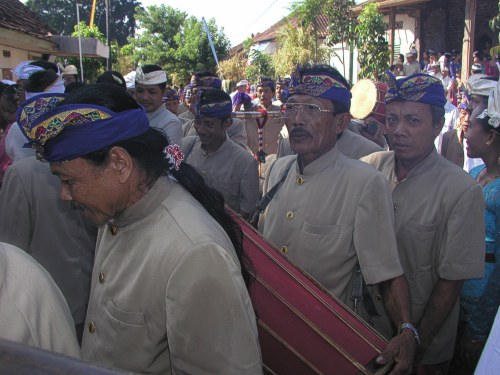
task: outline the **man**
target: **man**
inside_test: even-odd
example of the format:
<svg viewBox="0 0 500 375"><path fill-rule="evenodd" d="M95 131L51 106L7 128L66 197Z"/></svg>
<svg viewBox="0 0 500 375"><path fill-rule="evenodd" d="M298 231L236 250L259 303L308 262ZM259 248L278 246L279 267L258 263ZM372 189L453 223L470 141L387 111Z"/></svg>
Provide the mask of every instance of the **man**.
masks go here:
<svg viewBox="0 0 500 375"><path fill-rule="evenodd" d="M162 100L165 106L165 108L175 115L177 116L179 107L179 97L177 93L173 88L167 87L164 92L163 98Z"/></svg>
<svg viewBox="0 0 500 375"><path fill-rule="evenodd" d="M167 77L165 72L157 65L147 65L137 68L135 79L135 91L136 99L139 104L143 105L146 110L151 127L162 129L168 137L170 144L179 144L182 136L182 130L181 123L177 117L166 109L162 101L167 82Z"/></svg>
<svg viewBox="0 0 500 375"><path fill-rule="evenodd" d="M296 262L351 309L356 307L352 299L353 276L358 262L366 284L380 284L387 308L393 313L394 323L401 328L401 334L393 339L379 359L384 362L392 358L397 362L395 374L405 373L411 366L415 343L416 332L411 324L408 287L398 258L393 225L392 203L386 181L380 173L358 161L350 159L340 153L336 146L336 138L345 128L350 119L350 98L349 85L336 69L326 65L319 65L297 70L292 76L289 89L290 97L285 106L286 125L289 131L291 148L299 155L279 158L271 167L264 185L264 194L285 176L284 181L262 216L260 225L264 236ZM359 311L366 319L367 315Z"/></svg>
<svg viewBox="0 0 500 375"><path fill-rule="evenodd" d="M459 104L459 111L458 126L445 132L442 137L442 141L440 149L437 150L441 155L451 162L462 168L464 167L464 159L465 151L463 146L466 134L470 124L470 117L471 113L467 103L463 102ZM480 108L484 108L481 104Z"/></svg>
<svg viewBox="0 0 500 375"><path fill-rule="evenodd" d="M434 62L431 64L432 72L428 74L440 80L444 77L440 71L440 65L438 62Z"/></svg>
<svg viewBox="0 0 500 375"><path fill-rule="evenodd" d="M179 116L184 121L182 127L183 137L192 136L197 134L194 126L196 117L196 112L198 108L199 94L202 90L222 90L221 81L217 75L207 71L193 73L190 84L190 93L188 101L190 110ZM247 136L244 121L232 117L229 121L229 127L227 131L229 138L244 148L246 147L247 141Z"/></svg>
<svg viewBox="0 0 500 375"><path fill-rule="evenodd" d="M257 161L243 148L230 139L226 132L230 124L230 117L232 110L231 97L222 90L213 89L211 90L202 90L199 101L198 117L193 124L198 136L189 136L181 140L181 148L185 155L186 162L193 166L203 177L207 185L221 192L224 197L226 204L236 212L247 218L257 204L259 197L259 181Z"/></svg>
<svg viewBox="0 0 500 375"><path fill-rule="evenodd" d="M416 73L420 72L420 65L415 56L412 52L408 52L406 55L406 59L407 63L403 65L403 75L406 76Z"/></svg>
<svg viewBox="0 0 500 375"><path fill-rule="evenodd" d="M236 84L236 90L230 94L231 98L231 99L238 93L246 93L246 90L248 85L248 81L245 79L241 80Z"/></svg>
<svg viewBox="0 0 500 375"><path fill-rule="evenodd" d="M442 75L441 81L445 91L445 96L447 97L449 96L449 92L451 88L452 82L453 82L451 77L449 75L449 68L445 66L441 69Z"/></svg>
<svg viewBox="0 0 500 375"><path fill-rule="evenodd" d="M471 74L467 80L466 83L467 84L469 88L473 85L475 81L481 78L487 77L487 75L483 73L483 65L478 63L474 63L471 68Z"/></svg>
<svg viewBox="0 0 500 375"><path fill-rule="evenodd" d="M290 78L288 77L282 78L280 76L276 82L276 99L273 103L273 105L280 106L280 107L285 103L286 103L288 95L288 87L290 82Z"/></svg>
<svg viewBox="0 0 500 375"><path fill-rule="evenodd" d="M443 87L439 79L423 74L418 74L399 80L387 72L389 89L385 99L386 103L387 123L394 127L393 142L394 151L376 153L363 159L383 173L392 186L397 240L400 259L410 285L412 305L412 315L418 326L421 343L417 351L417 359L429 374L447 374L449 361L452 357L457 328L459 307L458 298L463 280L482 276L484 261L484 225L483 212L484 208L481 188L462 170L436 153L433 139L440 133L443 123L445 98Z"/></svg>
<svg viewBox="0 0 500 375"><path fill-rule="evenodd" d="M451 103L447 100L444 107L445 112L444 119L444 124L442 129L440 133L436 138L434 143L437 150L437 152L441 154L442 141L444 133L452 130L455 126L457 122L458 118L458 109Z"/></svg>
<svg viewBox="0 0 500 375"><path fill-rule="evenodd" d="M82 358L136 373L161 374L260 374L262 370L255 318L244 280L248 274L240 267L244 252L234 223L224 209L224 201L218 192L207 187L193 168L181 162L183 156L178 147L170 146L164 133L150 126L145 110L122 89L112 85L91 85L71 93L55 107L34 106L32 102L25 102L19 114L19 123L44 160L49 161L52 172L61 179L60 198L79 208L84 216L99 226L95 263L85 331L82 343Z"/></svg>
<svg viewBox="0 0 500 375"><path fill-rule="evenodd" d="M271 103L275 94L275 82L270 78L261 76L257 84L257 92L258 104L254 106L253 110L256 111L263 109L267 111L280 111L280 107ZM262 131L262 151L268 156L270 156L277 153L279 133L283 126L283 121L279 118L268 119ZM260 151L259 142L259 134L257 121L250 120L246 122L246 131L248 139L248 146L252 153L256 154Z"/></svg>
<svg viewBox="0 0 500 375"><path fill-rule="evenodd" d="M66 86L74 82L78 82L79 78L78 75L78 71L75 65L68 65L64 68L63 73L63 77L65 87Z"/></svg>

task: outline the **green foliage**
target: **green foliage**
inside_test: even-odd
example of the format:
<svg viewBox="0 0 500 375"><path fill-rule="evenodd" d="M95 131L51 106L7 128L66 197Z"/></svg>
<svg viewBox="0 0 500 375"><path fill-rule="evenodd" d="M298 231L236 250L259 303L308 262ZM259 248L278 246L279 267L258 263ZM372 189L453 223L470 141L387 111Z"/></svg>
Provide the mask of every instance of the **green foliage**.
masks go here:
<svg viewBox="0 0 500 375"><path fill-rule="evenodd" d="M489 21L489 26L492 31L496 33L498 33L498 40L500 43L500 0L498 3L498 14L491 19Z"/></svg>
<svg viewBox="0 0 500 375"><path fill-rule="evenodd" d="M319 46L316 56L315 51L315 39L313 34L303 27L295 27L287 22L277 33L277 39L278 47L272 59L276 75L283 76L289 75L298 64L311 63L315 61L328 64L330 56L330 50L325 46Z"/></svg>
<svg viewBox="0 0 500 375"><path fill-rule="evenodd" d="M317 18L322 14L324 9L331 0L301 0L291 4L293 5L291 7L292 12L292 16L296 16L300 24L299 26L311 31L313 36L313 40L314 62L319 62L318 49L318 25Z"/></svg>
<svg viewBox="0 0 500 375"><path fill-rule="evenodd" d="M131 45L121 51L125 52L130 50L133 61L137 64L157 64L161 66L171 75L172 84L186 83L193 72L205 69L215 71L216 65L202 21L197 19L169 6L163 5L159 6L150 6L145 9L138 9L136 16L139 27L144 31L129 40ZM218 29L214 19L210 19L207 24L212 36L218 59L223 60L227 55L230 44L222 29Z"/></svg>
<svg viewBox="0 0 500 375"><path fill-rule="evenodd" d="M105 71L105 59L99 58L83 58L83 64L84 80L87 82L95 82L96 78ZM97 26L89 27L84 22L80 22L80 36L86 38L95 38L105 42L105 37L99 30ZM80 70L80 62L79 58L75 57L76 58L68 58L67 63L77 66ZM78 29L78 25L74 25L74 32L70 35L78 38L79 34Z"/></svg>
<svg viewBox="0 0 500 375"><path fill-rule="evenodd" d="M358 49L358 60L361 69L359 74L359 78L369 78L378 80L381 75L388 69L389 65L390 52L388 44L385 38L385 25L382 14L378 12L378 4L374 3L370 3L365 6L358 18L358 23L355 28L356 38L356 45Z"/></svg>
<svg viewBox="0 0 500 375"><path fill-rule="evenodd" d="M45 22L58 34L63 35L71 35L77 22L75 0L27 0L26 6L39 16ZM134 35L136 21L134 16L136 7L140 6L139 0L109 0L109 34L110 40L116 40L120 46L127 42L127 38ZM105 0L97 0L94 21L97 26L103 35L106 33ZM80 20L88 24L91 12L92 0L80 1Z"/></svg>
<svg viewBox="0 0 500 375"><path fill-rule="evenodd" d="M219 66L219 73L224 79L236 82L243 78L245 75L245 68L244 59L240 56L235 54L235 55L228 59L223 61L220 61Z"/></svg>
<svg viewBox="0 0 500 375"><path fill-rule="evenodd" d="M251 50L249 54L249 59L252 63L246 67L245 71L245 75L249 80L253 82L257 81L259 76L274 77L274 70L272 62L272 58L269 54L256 50Z"/></svg>

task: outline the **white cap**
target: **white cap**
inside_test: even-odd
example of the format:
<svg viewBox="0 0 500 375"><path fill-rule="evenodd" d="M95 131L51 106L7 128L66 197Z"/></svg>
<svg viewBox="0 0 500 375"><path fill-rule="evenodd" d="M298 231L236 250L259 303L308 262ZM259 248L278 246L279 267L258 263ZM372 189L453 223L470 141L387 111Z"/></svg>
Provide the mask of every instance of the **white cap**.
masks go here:
<svg viewBox="0 0 500 375"><path fill-rule="evenodd" d="M248 85L248 81L246 80L243 80L239 81L236 85L236 87L244 86Z"/></svg>
<svg viewBox="0 0 500 375"><path fill-rule="evenodd" d="M68 65L64 68L63 75L78 75L78 71L76 67L77 66L72 65Z"/></svg>

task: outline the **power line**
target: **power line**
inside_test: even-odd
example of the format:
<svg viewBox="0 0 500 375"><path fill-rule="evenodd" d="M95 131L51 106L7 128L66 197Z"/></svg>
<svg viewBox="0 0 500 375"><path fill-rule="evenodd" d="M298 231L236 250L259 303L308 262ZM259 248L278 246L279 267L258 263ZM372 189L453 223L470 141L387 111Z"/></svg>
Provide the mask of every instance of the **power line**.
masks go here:
<svg viewBox="0 0 500 375"><path fill-rule="evenodd" d="M264 10L260 15L249 24L245 27L245 29L249 29L252 26L263 16L276 4L278 0L274 0L269 6L269 7Z"/></svg>

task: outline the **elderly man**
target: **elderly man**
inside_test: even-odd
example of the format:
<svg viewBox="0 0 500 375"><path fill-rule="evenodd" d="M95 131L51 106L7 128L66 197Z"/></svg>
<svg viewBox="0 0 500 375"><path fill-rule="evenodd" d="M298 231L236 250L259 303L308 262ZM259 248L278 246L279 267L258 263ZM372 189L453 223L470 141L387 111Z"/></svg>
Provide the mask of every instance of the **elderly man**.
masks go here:
<svg viewBox="0 0 500 375"><path fill-rule="evenodd" d="M32 101L25 102L18 116L23 131L37 149L39 157L49 162L52 172L61 179L60 197L81 210L83 215L99 227L90 299L82 345L82 358L136 373L161 374L257 374L262 372L255 317L244 281L249 279L240 262L244 255L240 238L229 215L224 210L224 201L218 192L208 187L192 167L181 162L183 156L178 147L170 145L164 133L150 126L145 110L122 89L112 85L91 85L76 91L54 106L37 106Z"/></svg>
<svg viewBox="0 0 500 375"><path fill-rule="evenodd" d="M354 273L358 263L366 284L381 284L382 293L401 333L393 339L379 360L385 361L394 357L397 363L395 374L404 373L411 364L418 335L411 322L408 285L398 258L393 225L392 203L387 183L381 174L357 160L349 159L338 151L336 140L349 121L350 93L348 84L338 71L326 64L300 69L293 74L289 89L290 97L286 104L286 123L290 136L291 147L298 155L278 159L272 166L264 185L265 194L281 180L282 184L262 216L260 224L264 237L288 255L350 308L355 308L351 292L353 288Z"/></svg>
<svg viewBox="0 0 500 375"><path fill-rule="evenodd" d="M171 144L179 144L182 136L182 128L179 120L176 115L167 110L163 103L163 96L167 82L167 77L165 72L157 65L147 65L137 68L135 79L135 97L138 103L145 107L151 127L162 129L167 136Z"/></svg>
<svg viewBox="0 0 500 375"><path fill-rule="evenodd" d="M403 67L403 75L406 76L416 73L420 72L420 63L416 60L416 56L411 51L406 54L406 62Z"/></svg>
<svg viewBox="0 0 500 375"><path fill-rule="evenodd" d="M449 361L452 357L457 328L459 308L458 299L463 280L482 276L484 264L484 223L483 214L484 206L481 189L464 171L436 153L433 140L440 132L443 125L445 99L443 87L440 80L424 74L418 74L398 80L388 72L389 89L386 98L387 123L394 127L393 142L394 151L374 153L363 160L380 170L390 182L393 192L396 232L400 258L410 285L413 317L418 324L421 343L419 347L417 359L429 374L446 374Z"/></svg>
<svg viewBox="0 0 500 375"><path fill-rule="evenodd" d="M208 71L193 73L190 84L189 110L178 117L183 121L182 130L183 128L183 137L192 136L197 134L194 126L196 117L196 112L199 108L198 103L200 90L209 90L213 89L217 90L221 90L221 81L217 75ZM247 136L244 123L241 119L231 118L229 121L229 125L227 132L229 138L245 149L247 142Z"/></svg>
<svg viewBox="0 0 500 375"><path fill-rule="evenodd" d="M250 214L257 203L259 198L259 181L257 161L243 148L230 139L226 132L230 124L230 117L232 110L232 104L230 96L222 90L213 89L209 90L201 90L198 105L198 117L193 124L198 136L189 136L182 139L181 148L185 155L186 162L196 168L209 186L221 192L228 206L245 218Z"/></svg>

